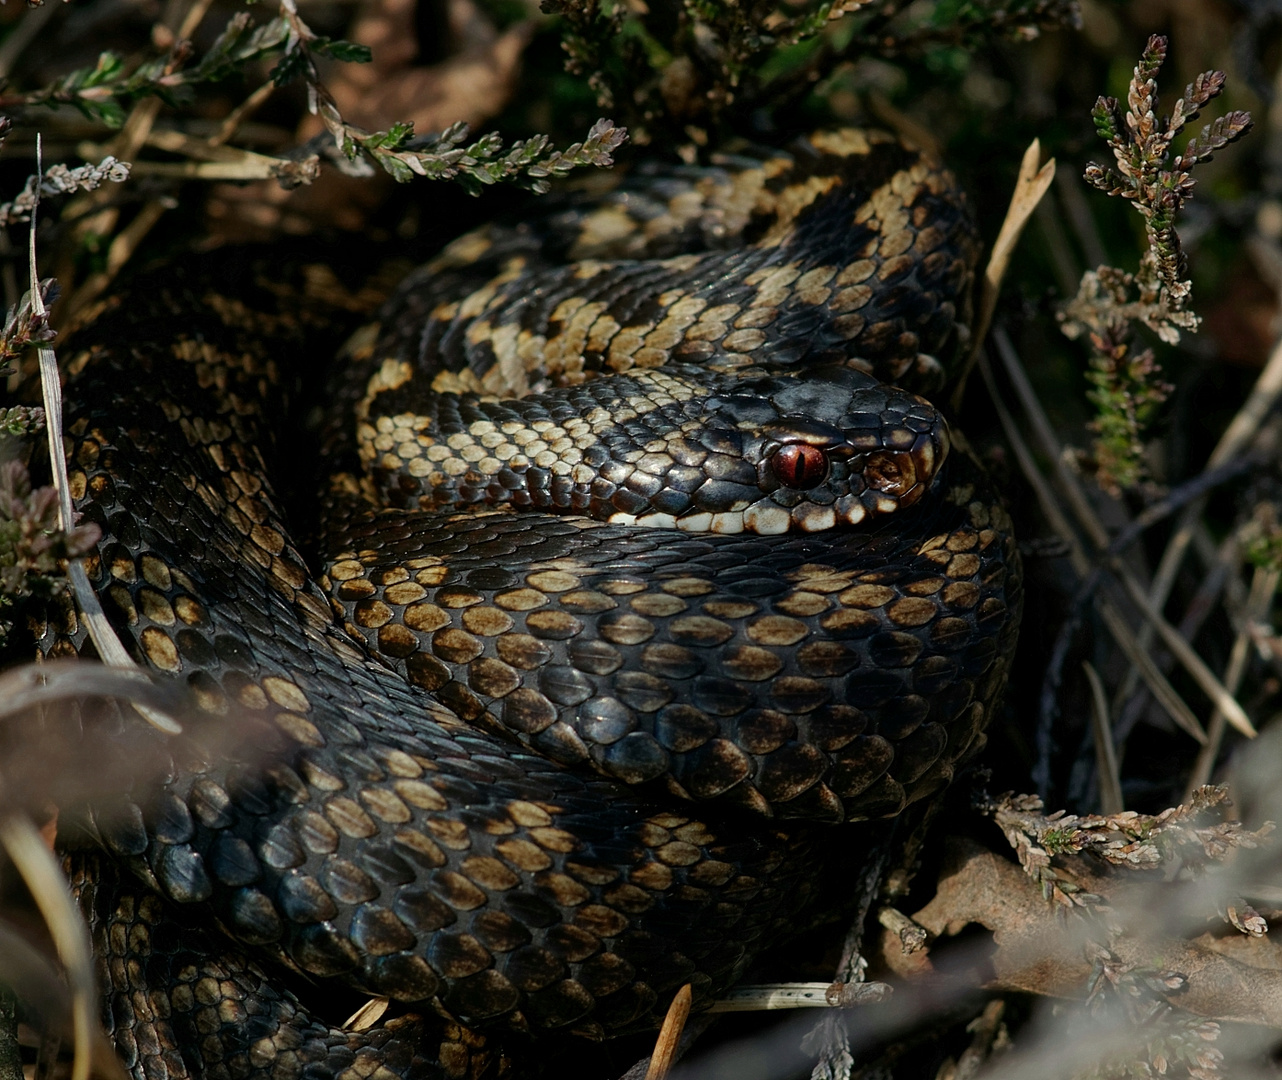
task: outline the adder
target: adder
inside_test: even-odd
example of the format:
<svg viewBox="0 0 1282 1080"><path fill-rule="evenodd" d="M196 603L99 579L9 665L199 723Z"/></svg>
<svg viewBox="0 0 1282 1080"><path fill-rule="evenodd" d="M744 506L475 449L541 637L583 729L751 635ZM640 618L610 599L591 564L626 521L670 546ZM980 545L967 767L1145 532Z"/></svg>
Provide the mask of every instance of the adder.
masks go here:
<svg viewBox="0 0 1282 1080"><path fill-rule="evenodd" d="M944 389L963 341L977 242L963 195L936 160L888 135L849 131L816 134L784 150L721 156L708 166L643 168L607 195L562 197L526 221L501 222L464 236L406 279L331 365L322 435L297 420L345 326L375 308L376 287L345 281L341 248L331 264L280 260L267 250L216 253L141 274L65 344L67 452L76 507L103 532L87 571L137 662L185 692L192 738L165 745L163 777L61 819L70 872L94 934L111 1037L136 1078L467 1076L515 1070L501 1033L561 1031L597 1038L652 1027L679 986L692 983L696 1008L713 1000L816 899L818 866L843 859L859 826L935 794L979 748L1011 658L1021 603L1019 563L1008 517L971 453L924 394ZM365 1031L343 1028L328 985L391 998L389 1017ZM65 610L35 627L49 655L89 649L81 621ZM299 477L323 443L329 476L320 496L300 495ZM321 540L305 552L291 523L324 508ZM153 750L161 737L122 717L122 745Z"/></svg>

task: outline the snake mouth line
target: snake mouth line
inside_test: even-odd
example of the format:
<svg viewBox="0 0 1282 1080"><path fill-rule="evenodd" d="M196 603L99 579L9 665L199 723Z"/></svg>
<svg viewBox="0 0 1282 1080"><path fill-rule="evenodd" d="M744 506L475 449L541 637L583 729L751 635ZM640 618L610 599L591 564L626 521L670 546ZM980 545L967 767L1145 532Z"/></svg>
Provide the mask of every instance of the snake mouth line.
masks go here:
<svg viewBox="0 0 1282 1080"><path fill-rule="evenodd" d="M637 515L617 513L607 518L610 524L672 529L691 533L780 535L794 530L811 533L842 527L855 527L909 508L919 502L931 488L947 460L951 441L946 423L941 419L932 431L917 435L908 449L883 449L851 456L841 467L848 473L849 493L834 497L830 491L822 502L815 492L783 488L738 508L720 512L694 512L682 515L648 513Z"/></svg>

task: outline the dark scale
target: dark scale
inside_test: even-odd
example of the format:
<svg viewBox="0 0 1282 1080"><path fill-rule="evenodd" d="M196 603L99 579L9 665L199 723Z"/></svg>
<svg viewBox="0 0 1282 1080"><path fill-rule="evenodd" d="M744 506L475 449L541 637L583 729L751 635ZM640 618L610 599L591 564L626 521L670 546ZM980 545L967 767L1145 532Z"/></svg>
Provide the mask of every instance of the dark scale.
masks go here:
<svg viewBox="0 0 1282 1080"><path fill-rule="evenodd" d="M68 345L67 430L78 509L104 533L88 571L116 630L138 663L187 694L193 743L165 740L128 715L111 720L113 738L165 761L156 790L123 793L92 807L69 863L104 971L108 1031L136 1079L476 1075L500 1061L505 1031L559 1029L595 1038L653 1027L684 983L706 1005L820 896L819 852L857 849L860 833L832 823L891 814L939 789L978 749L1012 652L1021 599L1018 561L1006 513L932 406L881 382L900 377L916 393L945 378L966 306L976 244L963 199L943 170L885 136L821 135L787 153L724 158L713 170L653 170L594 205L571 197L526 224L493 226L412 275L335 374L334 400L358 406L358 439L333 422L327 442L346 470L362 452L406 506L388 511L330 494L323 552L301 552L276 492L292 489L281 417L319 350L340 337L356 291L261 254L226 251L139 279ZM53 610L40 623L49 654L90 648L80 620ZM343 1031L341 1021L369 993L397 1002L368 1032ZM608 241L591 225L602 206L653 227ZM728 198L756 167L778 172L750 208ZM518 264L524 266L466 321L457 305ZM529 397L505 401L496 379L515 365ZM399 380L407 372L455 381L438 395ZM452 479L423 484L424 460Z"/></svg>

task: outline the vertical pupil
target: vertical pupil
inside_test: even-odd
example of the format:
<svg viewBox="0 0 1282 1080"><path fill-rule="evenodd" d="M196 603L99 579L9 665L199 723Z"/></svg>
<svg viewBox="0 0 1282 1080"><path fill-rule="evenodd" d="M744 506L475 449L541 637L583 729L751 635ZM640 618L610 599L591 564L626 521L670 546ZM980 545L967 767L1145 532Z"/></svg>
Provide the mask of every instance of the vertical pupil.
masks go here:
<svg viewBox="0 0 1282 1080"><path fill-rule="evenodd" d="M786 486L798 489L813 487L824 479L827 473L827 463L823 452L816 447L806 444L798 443L786 445L777 452L773 461L774 474Z"/></svg>

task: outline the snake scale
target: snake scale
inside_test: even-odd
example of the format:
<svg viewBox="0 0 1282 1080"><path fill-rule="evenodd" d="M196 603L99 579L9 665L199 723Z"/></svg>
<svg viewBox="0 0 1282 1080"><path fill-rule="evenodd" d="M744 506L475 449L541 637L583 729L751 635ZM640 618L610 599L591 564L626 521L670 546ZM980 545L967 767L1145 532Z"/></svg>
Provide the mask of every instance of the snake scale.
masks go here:
<svg viewBox="0 0 1282 1080"><path fill-rule="evenodd" d="M67 445L75 505L103 534L87 569L117 630L140 663L187 694L192 738L172 743L161 781L92 805L67 860L99 952L107 1028L135 1078L474 1076L514 1069L491 1032L568 1031L594 1038L652 1027L680 985L692 983L696 1004L714 1000L816 897L816 865L854 857L849 821L891 815L939 790L975 751L1009 665L1021 604L1019 562L1008 518L974 460L921 393L943 388L962 339L977 244L962 194L933 159L889 136L849 131L814 135L785 151L724 155L708 167L643 169L611 193L549 202L536 219L495 224L458 240L396 288L376 319L343 347L324 398L347 408L323 437L335 469L320 500L297 497L298 435L285 422L344 324L376 305L341 269L239 251L177 262L120 290L68 344ZM325 1012L331 984L393 999L391 1018L362 1031ZM50 655L85 649L84 627L64 609L34 627ZM286 514L324 503L326 535L310 559L297 546ZM117 719L122 746L151 746L160 738L135 719Z"/></svg>

